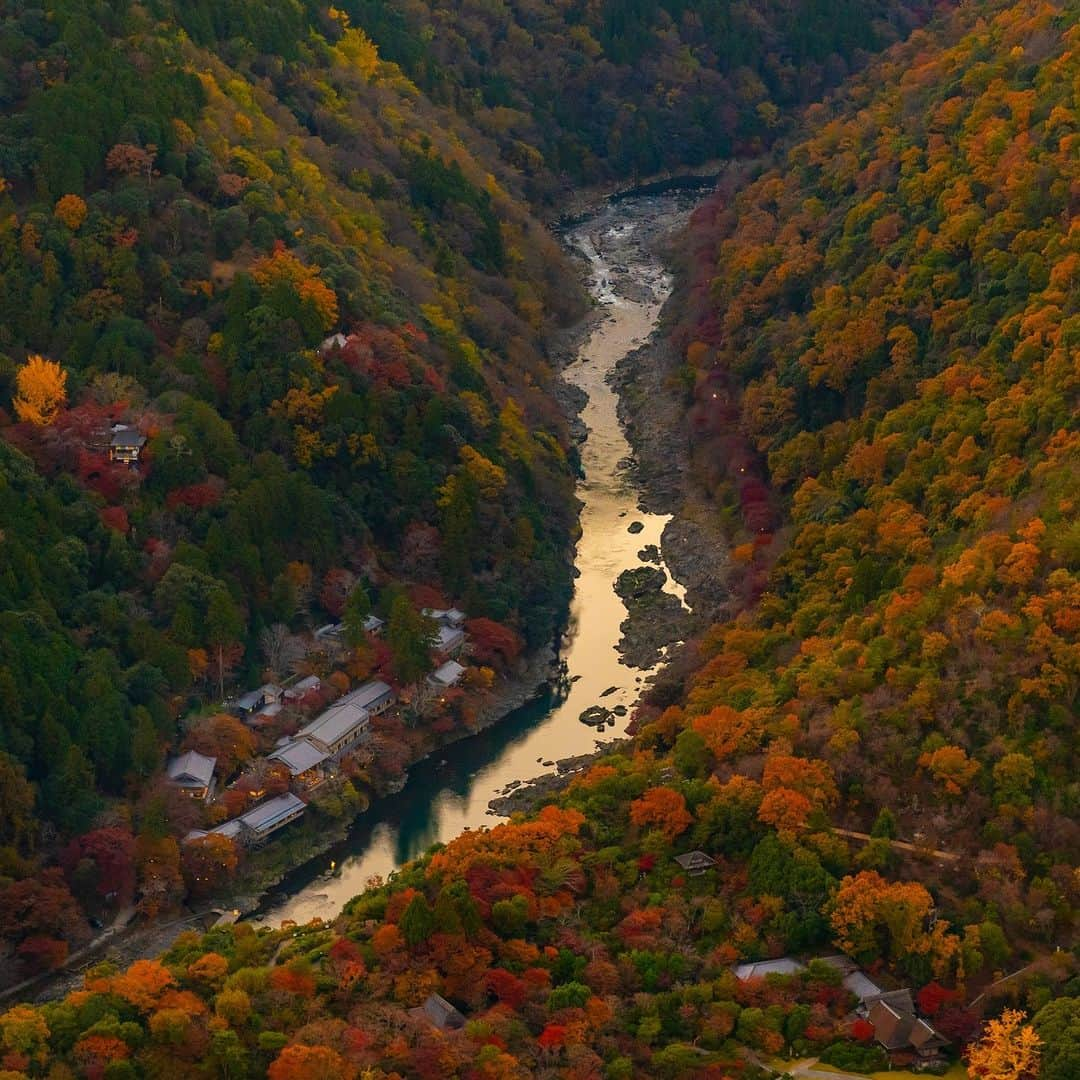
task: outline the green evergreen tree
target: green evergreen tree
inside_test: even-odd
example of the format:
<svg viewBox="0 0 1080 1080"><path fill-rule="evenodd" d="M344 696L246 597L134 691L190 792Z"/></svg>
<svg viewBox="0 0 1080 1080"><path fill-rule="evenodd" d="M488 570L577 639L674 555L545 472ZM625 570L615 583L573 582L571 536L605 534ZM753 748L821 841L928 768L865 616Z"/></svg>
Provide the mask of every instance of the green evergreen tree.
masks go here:
<svg viewBox="0 0 1080 1080"><path fill-rule="evenodd" d="M872 827L870 835L874 838L895 839L897 834L897 829L895 817L889 808L883 807L880 811Z"/></svg>
<svg viewBox="0 0 1080 1080"><path fill-rule="evenodd" d="M48 816L66 833L76 834L87 830L101 806L101 801L96 793L94 770L81 749L74 745L69 745L63 758L42 786L42 802Z"/></svg>
<svg viewBox="0 0 1080 1080"><path fill-rule="evenodd" d="M424 895L417 895L412 899L402 915L400 923L400 927L403 937L410 948L415 948L427 941L435 928L435 917Z"/></svg>
<svg viewBox="0 0 1080 1080"><path fill-rule="evenodd" d="M395 674L405 684L415 683L433 669L430 650L435 637L435 626L432 620L422 615L404 594L395 597L391 606L386 632L386 640L390 651Z"/></svg>
<svg viewBox="0 0 1080 1080"><path fill-rule="evenodd" d="M144 778L153 774L161 763L161 746L157 730L149 711L143 707L136 707L133 711L135 722L131 753L133 767L137 775Z"/></svg>
<svg viewBox="0 0 1080 1080"><path fill-rule="evenodd" d="M372 607L370 596L362 583L357 582L348 596L342 615L346 641L353 647L361 645L366 639L364 628L365 621L371 613Z"/></svg>
<svg viewBox="0 0 1080 1080"><path fill-rule="evenodd" d="M220 697L224 697L224 682L227 665L226 653L229 647L238 642L243 632L243 623L240 613L228 592L223 587L212 591L207 607L206 625L207 641L213 653Z"/></svg>

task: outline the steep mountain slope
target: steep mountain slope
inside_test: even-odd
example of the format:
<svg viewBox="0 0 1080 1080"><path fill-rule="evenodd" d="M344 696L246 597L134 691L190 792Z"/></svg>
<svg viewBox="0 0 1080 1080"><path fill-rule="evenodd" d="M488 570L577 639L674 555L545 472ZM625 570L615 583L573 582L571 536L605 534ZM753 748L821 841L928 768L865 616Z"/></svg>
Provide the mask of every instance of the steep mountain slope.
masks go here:
<svg viewBox="0 0 1080 1080"><path fill-rule="evenodd" d="M1045 1080L1068 1080L1076 1070L1075 797L1069 765L1076 707L1076 252L1078 17L1061 3L976 4L889 54L808 125L784 163L698 217L700 287L686 332L697 392L689 409L704 472L737 505L744 470L767 469L790 522L773 541L746 544L742 556L763 587L759 604L700 643L703 665L681 687L672 675L639 712L637 741L594 765L539 814L458 839L356 899L337 925L259 931L243 926L183 937L167 955L122 974L102 965L64 1002L0 1017L13 1068L41 1073L58 1060L90 1074L430 1077L757 1077L775 1055L820 1055L835 1067L883 1068L886 1058L836 966L815 958L840 950L885 989L911 986L917 1007L955 1052L1006 1002L1033 1012ZM743 452L729 478L710 424L735 405L765 465ZM1008 1017L977 1056L981 1076L1033 1076L1037 1066L994 1070L1015 1018ZM738 978L731 965L790 953L806 964L763 978ZM716 862L696 873L673 859L697 848ZM834 820L870 825L871 840L833 829Z"/></svg>
<svg viewBox="0 0 1080 1080"><path fill-rule="evenodd" d="M0 295L5 400L19 398L27 354L43 354L66 373L66 403L48 423L14 422L4 435L35 462L44 479L25 484L18 454L4 450L12 483L50 519L59 500L71 521L60 570L46 548L6 549L7 618L35 609L42 633L7 638L3 679L11 691L0 744L42 782L75 750L69 780L84 780L88 764L102 790L115 794L156 765L152 733L171 738L177 703L236 674L258 678L260 629L336 617L354 579L378 590L400 580L443 588L476 615L507 622L532 645L549 639L567 597L572 482L564 420L552 399L542 334L582 309L557 247L498 178L514 182L488 146L447 110L433 106L342 16L287 5L248 38L238 5L209 39L195 32L198 9L182 6L191 37L177 30L174 8L73 4L46 17L31 5L9 5L4 14ZM137 427L149 440L138 470L106 461L101 432L119 418ZM43 787L45 812L67 828L89 819L49 799ZM131 736L150 710L149 751L136 763ZM339 329L353 335L344 349L318 350L320 340ZM9 514L13 540L28 524Z"/></svg>
<svg viewBox="0 0 1080 1080"><path fill-rule="evenodd" d="M835 776L849 823L868 824L884 805L899 813L904 829L959 848L1014 846L1032 878L1058 875L1077 846L1075 778L1071 769L1078 686L1077 407L1078 259L1076 219L1080 178L1075 109L1076 19L1063 5L1019 3L940 52L920 31L854 86L836 115L817 111L814 136L790 150L782 167L701 211L693 238L701 259L686 337L697 460L720 500L736 503L740 483L759 469L789 508L773 569L761 534L748 568L764 592L756 611L732 626L715 629L688 700L693 714L720 702L799 719L787 736L803 755L823 758ZM730 458L709 417L717 386L732 388L736 423L759 460ZM1033 896L1051 938L1055 901Z"/></svg>
<svg viewBox="0 0 1080 1080"><path fill-rule="evenodd" d="M557 200L560 176L579 183L688 167L715 158L756 151L789 129L792 108L816 100L874 53L926 20L924 6L892 0L746 4L732 0L640 2L636 0L604 0L598 3L518 3L432 5L421 0L359 0L350 7L387 57L394 60L437 101L449 103L498 143L503 158L523 173L532 199Z"/></svg>

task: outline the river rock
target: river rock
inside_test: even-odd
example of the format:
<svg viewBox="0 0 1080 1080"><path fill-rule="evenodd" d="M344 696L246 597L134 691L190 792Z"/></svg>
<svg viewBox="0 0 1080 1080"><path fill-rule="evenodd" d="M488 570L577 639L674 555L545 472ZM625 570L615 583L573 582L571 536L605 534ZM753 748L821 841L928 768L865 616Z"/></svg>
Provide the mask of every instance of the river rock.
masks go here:
<svg viewBox="0 0 1080 1080"><path fill-rule="evenodd" d="M662 590L668 578L661 569L651 566L641 566L622 572L613 587L627 608L628 616L619 627L622 635L618 648L624 662L630 666L644 669L651 668L662 658L665 648L673 642L687 639L697 622L675 596Z"/></svg>
<svg viewBox="0 0 1080 1080"><path fill-rule="evenodd" d="M615 592L629 605L633 601L641 599L651 593L657 593L661 591L667 580L666 574L657 567L643 566L624 570L619 576L614 586Z"/></svg>
<svg viewBox="0 0 1080 1080"><path fill-rule="evenodd" d="M625 664L641 669L650 669L662 659L668 646L675 642L687 640L702 623L683 607L677 598L662 590L628 602L628 616L620 626L621 638L617 648Z"/></svg>
<svg viewBox="0 0 1080 1080"><path fill-rule="evenodd" d="M608 722L612 714L610 710L601 705L594 705L583 711L579 716L579 720L583 723L590 726L594 726Z"/></svg>
<svg viewBox="0 0 1080 1080"><path fill-rule="evenodd" d="M600 695L601 699L617 692L618 688L617 686L610 686L601 693Z"/></svg>
<svg viewBox="0 0 1080 1080"><path fill-rule="evenodd" d="M644 531L644 523L638 520L631 523L628 527L627 532L635 535Z"/></svg>
<svg viewBox="0 0 1080 1080"><path fill-rule="evenodd" d="M657 545L650 544L638 551L637 556L642 562L658 565L661 563L661 554Z"/></svg>

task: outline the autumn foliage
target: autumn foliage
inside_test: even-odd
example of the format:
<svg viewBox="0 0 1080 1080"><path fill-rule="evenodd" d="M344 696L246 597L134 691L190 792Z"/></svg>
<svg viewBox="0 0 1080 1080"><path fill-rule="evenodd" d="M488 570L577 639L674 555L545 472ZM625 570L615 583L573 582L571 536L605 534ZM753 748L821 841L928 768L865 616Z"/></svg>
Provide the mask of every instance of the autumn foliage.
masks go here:
<svg viewBox="0 0 1080 1080"><path fill-rule="evenodd" d="M1005 1009L1001 1016L988 1022L980 1040L972 1045L967 1052L968 1073L982 1080L1034 1080L1039 1074L1040 1050L1041 1039L1032 1027L1024 1022L1026 1014L1014 1009Z"/></svg>
<svg viewBox="0 0 1080 1080"><path fill-rule="evenodd" d="M632 801L629 808L631 822L638 827L654 827L660 830L669 841L673 840L687 829L693 819L686 807L685 799L682 794L668 787L656 787L648 789L639 799Z"/></svg>
<svg viewBox="0 0 1080 1080"><path fill-rule="evenodd" d="M1080 146L1075 105L1080 39L1074 8L1058 0L937 5L932 25L908 34L925 13L891 3L528 5L361 4L363 31L342 10L192 3L115 10L87 35L79 5L5 9L5 155L18 171L2 183L0 325L16 359L37 348L64 361L8 365L16 419L1 442L0 680L5 700L0 778L0 971L57 966L121 905L152 918L237 888L240 868L265 869L294 845L246 853L206 827L289 777L254 772L208 807L161 782L164 745L185 710L183 745L216 757L223 783L300 722L311 698L255 730L211 705L273 676L314 672L328 701L374 671L421 683L433 660L419 606L461 605L477 663L429 730L421 707L372 719L370 744L311 796L294 848L344 821L441 735L468 727L470 696L550 637L566 608L575 452L552 390L546 322L572 322L579 306L555 245L523 202L562 203L562 175L628 174L669 161L742 153L689 220L666 392L683 408L696 510L728 534L702 557L724 574L723 607L641 695L631 737L526 811L443 844L358 894L332 923L188 927L160 957L123 967L97 953L61 998L0 1013L0 1072L24 1076L445 1077L756 1078L758 1062L816 1057L876 1068L884 1055L845 980L837 949L883 987L907 987L954 1061L972 1038L967 1068L987 1080L1073 1080L1076 1037L1074 742L1080 625L1076 513ZM148 435L139 462L108 460L114 421ZM338 645L312 627L362 620L370 606L388 625ZM826 86L833 91L797 119L783 108ZM853 78L864 45L898 42ZM787 957L799 961L755 978L742 965Z"/></svg>
<svg viewBox="0 0 1080 1080"><path fill-rule="evenodd" d="M66 388L67 374L58 363L33 354L18 371L16 377L17 392L12 401L16 414L20 420L39 426L46 426L53 422L66 402Z"/></svg>
<svg viewBox="0 0 1080 1080"><path fill-rule="evenodd" d="M270 1080L347 1080L356 1075L356 1070L335 1051L327 1047L297 1044L284 1048L276 1059L270 1064L267 1074Z"/></svg>
<svg viewBox="0 0 1080 1080"><path fill-rule="evenodd" d="M54 215L73 231L77 231L85 220L88 211L85 201L77 195L68 194L60 198L54 206Z"/></svg>

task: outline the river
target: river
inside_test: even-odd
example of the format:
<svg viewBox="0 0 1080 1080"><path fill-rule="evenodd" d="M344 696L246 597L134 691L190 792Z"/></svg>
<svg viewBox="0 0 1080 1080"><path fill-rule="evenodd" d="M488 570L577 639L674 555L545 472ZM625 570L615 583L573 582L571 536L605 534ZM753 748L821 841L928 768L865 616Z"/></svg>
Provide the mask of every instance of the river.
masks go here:
<svg viewBox="0 0 1080 1080"><path fill-rule="evenodd" d="M536 699L487 729L410 768L407 786L398 794L376 800L341 843L316 860L290 873L271 893L253 922L275 925L284 920L332 919L373 877L384 877L433 844L501 820L490 813L487 804L510 784L550 771L552 760L594 751L598 734L578 720L582 711L595 704L632 706L648 673L621 664L617 646L626 609L612 587L620 572L643 564L638 552L647 545L658 545L669 516L644 513L626 461L631 451L616 415L617 397L607 380L617 362L650 337L672 284L655 250L656 240L681 226L700 197L674 193L614 201L564 234L565 244L581 258L589 289L603 313L563 376L588 396L581 416L588 433L581 450L581 535L574 560L578 575L560 651L570 681L561 688L549 687ZM667 589L683 602L683 590L661 564L668 576ZM619 734L627 722L625 715L605 731L604 739ZM633 534L627 528L636 521L644 527Z"/></svg>

